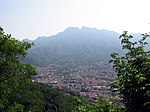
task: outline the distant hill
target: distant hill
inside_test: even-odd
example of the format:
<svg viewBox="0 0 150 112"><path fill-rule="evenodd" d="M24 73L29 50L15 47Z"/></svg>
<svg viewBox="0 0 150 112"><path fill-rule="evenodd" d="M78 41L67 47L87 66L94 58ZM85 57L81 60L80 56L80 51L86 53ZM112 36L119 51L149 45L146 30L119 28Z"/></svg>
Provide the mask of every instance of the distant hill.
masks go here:
<svg viewBox="0 0 150 112"><path fill-rule="evenodd" d="M53 36L47 37L40 37L33 41L35 45L29 51L29 53L25 60L28 63L35 64L33 65L40 66L45 66L49 64L53 64L58 63L62 64L65 63L86 64L94 63L98 61L107 61L110 57L110 53L115 52L120 52L120 40L118 39L119 35L118 33L112 31L104 30L99 30L95 28L91 28L83 27L79 29L75 27L69 27L64 31Z"/></svg>
<svg viewBox="0 0 150 112"><path fill-rule="evenodd" d="M28 55L25 60L28 63L35 64L33 65L40 66L45 66L50 64L54 64L73 63L79 65L85 65L103 61L105 62L107 61L108 62L110 58L110 54L114 52L121 52L120 40L119 39L119 34L115 32L106 30L99 30L95 28L91 28L83 27L81 29L74 27L69 27L64 31L52 36L48 37L40 37L33 41L27 40L30 42L34 42L35 46L34 46L28 51Z"/></svg>

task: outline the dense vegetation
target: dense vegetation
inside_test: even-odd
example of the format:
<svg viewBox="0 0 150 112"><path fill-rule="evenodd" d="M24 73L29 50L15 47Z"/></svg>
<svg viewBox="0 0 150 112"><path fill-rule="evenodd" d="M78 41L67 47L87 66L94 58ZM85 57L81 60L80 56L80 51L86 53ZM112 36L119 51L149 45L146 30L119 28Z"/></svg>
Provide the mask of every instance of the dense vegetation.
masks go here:
<svg viewBox="0 0 150 112"><path fill-rule="evenodd" d="M99 98L97 102L96 103L92 103L87 100L86 100L82 98L75 97L76 102L77 102L73 111L72 109L72 112L124 112L125 109L123 105L115 102L116 101L112 98L107 99L103 98Z"/></svg>
<svg viewBox="0 0 150 112"><path fill-rule="evenodd" d="M114 60L110 60L114 63L114 66L113 66L118 74L118 77L116 81L114 82L113 87L117 88L120 94L120 98L121 96L125 105L126 109L127 112L149 112L150 110L150 51L146 51L145 48L146 44L147 46L148 44L146 41L147 37L149 37L149 35L147 34L143 34L141 39L137 42L132 41L133 36L127 34L126 30L120 37L122 40L121 39L122 48L127 51L126 52L125 56L120 56L116 53L115 53L111 55L113 59Z"/></svg>
<svg viewBox="0 0 150 112"><path fill-rule="evenodd" d="M55 89L49 88L48 86L41 84L33 83L28 86L28 90L23 94L21 95L23 96L21 100L20 98L20 103L25 106L24 111L28 111L30 110L32 112L71 112L74 108L75 101L73 97L74 96L67 96L69 95L65 92L60 91Z"/></svg>
<svg viewBox="0 0 150 112"><path fill-rule="evenodd" d="M30 48L31 46L32 45L25 42L23 43L10 36L12 35L5 34L2 28L0 28L0 111L8 111L21 110L23 109L23 105L22 105L16 101L21 97L21 94L25 92L27 85L31 83L31 80L32 76L36 75L37 73L35 69L32 65L27 64L20 61L26 54L26 50Z"/></svg>

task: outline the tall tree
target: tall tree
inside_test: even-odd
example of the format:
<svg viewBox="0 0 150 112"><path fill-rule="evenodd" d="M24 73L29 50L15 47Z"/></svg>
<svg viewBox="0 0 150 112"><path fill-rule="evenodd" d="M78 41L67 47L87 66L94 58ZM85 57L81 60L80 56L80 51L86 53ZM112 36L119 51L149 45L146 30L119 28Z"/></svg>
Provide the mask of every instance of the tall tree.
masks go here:
<svg viewBox="0 0 150 112"><path fill-rule="evenodd" d="M118 88L119 93L120 91L120 96L122 97L125 104L127 110L125 111L130 112L149 112L150 110L150 51L146 51L145 49L145 45L149 44L146 41L147 37L149 37L149 35L147 34L143 34L141 39L139 41L135 42L132 41L133 36L127 34L127 31L126 31L119 37L123 40L121 40L122 47L125 51L126 52L124 56L120 56L116 53L111 54L112 59L113 58L110 62L113 62L114 64L113 68L114 67L117 73L118 77L114 83L113 82L113 87Z"/></svg>
<svg viewBox="0 0 150 112"><path fill-rule="evenodd" d="M21 59L25 57L27 53L26 51L31 47L31 44L30 44L26 42L22 42L14 38L10 35L4 33L3 29L0 26L0 111L23 111L23 105L22 105L17 102L21 96L21 92L22 94L25 90L28 84L32 82L32 76L36 75L37 74L36 70L32 65L21 62Z"/></svg>

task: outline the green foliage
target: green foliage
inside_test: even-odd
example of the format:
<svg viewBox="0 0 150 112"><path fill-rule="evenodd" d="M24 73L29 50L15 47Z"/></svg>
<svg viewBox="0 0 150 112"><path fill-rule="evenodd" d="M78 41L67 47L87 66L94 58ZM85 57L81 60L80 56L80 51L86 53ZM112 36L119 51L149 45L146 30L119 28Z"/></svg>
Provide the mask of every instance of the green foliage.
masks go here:
<svg viewBox="0 0 150 112"><path fill-rule="evenodd" d="M19 102L21 102L19 103L25 106L24 111L39 112L69 112L74 109L75 100L74 100L72 96L67 96L67 93L59 91L60 90L53 89L43 84L33 83L29 85L27 90L26 92L22 94L22 97Z"/></svg>
<svg viewBox="0 0 150 112"><path fill-rule="evenodd" d="M149 44L146 41L147 37L149 37L149 35L147 34L143 34L141 39L137 42L133 42L132 40L133 36L127 34L127 31L126 31L119 37L123 40L121 40L122 47L125 51L126 52L124 56L120 57L117 53L111 54L112 59L113 58L110 62L113 62L114 64L113 68L114 67L116 71L118 76L117 80L113 83L113 87L118 89L120 93L121 98L122 97L126 107L127 111L128 112L149 112L150 108L150 51L146 51L145 49L145 45Z"/></svg>
<svg viewBox="0 0 150 112"><path fill-rule="evenodd" d="M111 101L109 101L103 98L104 99L100 98L98 99L97 103L92 103L82 98L76 97L74 97L76 101L75 107L76 106L74 110L71 111L74 112L124 112L124 108L125 107L116 105L116 103Z"/></svg>
<svg viewBox="0 0 150 112"><path fill-rule="evenodd" d="M36 75L37 74L36 70L32 65L24 63L20 62L22 61L20 60L26 56L26 50L28 50L31 46L32 45L26 42L20 42L20 41L16 39L11 37L11 35L5 34L2 28L0 26L0 111L23 111L21 110L25 107L17 102L16 102L21 96L22 92L23 94L26 89L26 86L31 83L32 76Z"/></svg>

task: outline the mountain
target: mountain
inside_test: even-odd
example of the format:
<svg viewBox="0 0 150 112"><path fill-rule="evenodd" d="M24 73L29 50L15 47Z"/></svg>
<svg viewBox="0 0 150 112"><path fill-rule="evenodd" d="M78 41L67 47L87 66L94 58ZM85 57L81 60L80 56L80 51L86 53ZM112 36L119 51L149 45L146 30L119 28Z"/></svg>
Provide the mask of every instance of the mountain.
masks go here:
<svg viewBox="0 0 150 112"><path fill-rule="evenodd" d="M74 27L69 27L64 31L52 36L48 37L40 37L33 41L35 45L28 51L28 54L25 60L28 63L35 64L33 65L40 66L46 66L50 64L54 64L73 63L78 65L82 65L93 64L97 62L102 62L100 61L108 62L110 58L110 54L114 52L121 52L120 40L119 39L119 34L115 32L107 30L99 30L95 28L91 28L83 27L81 29Z"/></svg>

